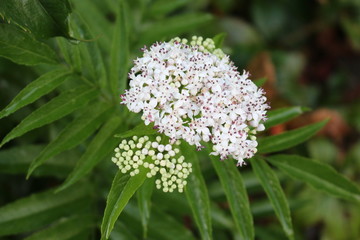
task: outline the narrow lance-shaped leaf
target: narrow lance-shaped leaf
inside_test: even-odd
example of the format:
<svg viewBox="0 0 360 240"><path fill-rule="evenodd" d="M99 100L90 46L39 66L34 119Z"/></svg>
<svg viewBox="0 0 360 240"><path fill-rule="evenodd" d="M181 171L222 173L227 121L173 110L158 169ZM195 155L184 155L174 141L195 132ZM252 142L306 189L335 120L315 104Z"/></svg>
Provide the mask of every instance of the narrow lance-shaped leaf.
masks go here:
<svg viewBox="0 0 360 240"><path fill-rule="evenodd" d="M3 150L0 151L0 172L10 174L26 174L30 165L32 160L41 152L44 147L43 145L21 145L14 147ZM33 176L54 176L61 179L66 177L69 172L73 169L75 163L78 159L78 153L71 151L50 159L44 164L39 168L34 171Z"/></svg>
<svg viewBox="0 0 360 240"><path fill-rule="evenodd" d="M309 125L277 135L261 138L259 139L258 144L259 142L258 151L260 153L269 153L284 150L297 145L307 140L317 133L322 127L326 124L327 120Z"/></svg>
<svg viewBox="0 0 360 240"><path fill-rule="evenodd" d="M7 22L14 23L29 32L40 38L44 38L56 36L62 36L69 37L68 16L70 14L71 10L68 0L54 0L50 1L36 0L28 0L25 2L21 0L8 0L4 1L0 1L0 14Z"/></svg>
<svg viewBox="0 0 360 240"><path fill-rule="evenodd" d="M36 110L28 116L3 139L0 145L0 147L9 141L26 133L27 132L45 125L61 118L71 113L75 110L81 107L96 96L99 92L95 89L86 87L80 87L64 92Z"/></svg>
<svg viewBox="0 0 360 240"><path fill-rule="evenodd" d="M116 23L113 36L112 45L110 56L111 62L110 60L109 73L110 89L114 96L117 97L119 93L123 92L126 87L127 79L127 70L129 55L129 22L126 9L126 1L120 1L119 5L117 10Z"/></svg>
<svg viewBox="0 0 360 240"><path fill-rule="evenodd" d="M57 223L41 231L37 232L26 238L23 240L45 240L54 239L69 240L78 239L76 240L88 239L89 235L91 232L91 226L95 225L92 215L79 215L81 216L76 216L64 219L62 219Z"/></svg>
<svg viewBox="0 0 360 240"><path fill-rule="evenodd" d="M87 174L108 154L113 151L117 144L118 144L119 140L113 137L114 134L124 128L122 119L116 116L110 118L101 128L94 138L88 146L85 152L80 159L74 169L57 191L62 191L76 182Z"/></svg>
<svg viewBox="0 0 360 240"><path fill-rule="evenodd" d="M149 218L150 220L151 206L151 197L153 192L154 186L155 181L154 178L149 178L151 179L146 179L143 185L141 186L137 192L137 197L138 205L141 217L141 221L143 228L143 238L146 239L147 237Z"/></svg>
<svg viewBox="0 0 360 240"><path fill-rule="evenodd" d="M359 187L338 173L330 166L326 164L303 157L295 155L275 155L267 158L269 161L285 173L291 177L307 183L317 189L340 198L353 201L360 202L360 191Z"/></svg>
<svg viewBox="0 0 360 240"><path fill-rule="evenodd" d="M298 116L308 110L307 108L303 107L295 106L297 107L292 107L282 108L274 110L268 112L267 116L268 118L264 124L266 128L268 128L288 121Z"/></svg>
<svg viewBox="0 0 360 240"><path fill-rule="evenodd" d="M0 236L13 234L35 230L37 228L47 225L63 216L67 216L82 211L89 206L89 189L85 186L79 185L69 189L60 194L54 194L52 189L41 193L37 193L8 204L0 208Z"/></svg>
<svg viewBox="0 0 360 240"><path fill-rule="evenodd" d="M16 63L26 65L35 65L43 63L52 64L57 64L58 60L56 55L54 51L47 45L36 40L31 36L27 33L14 26L7 24L0 24L0 56L7 58ZM8 2L6 1L0 1L3 2Z"/></svg>
<svg viewBox="0 0 360 240"><path fill-rule="evenodd" d="M108 194L106 206L101 226L101 239L108 239L116 221L124 208L130 199L134 194L138 188L142 185L146 178L146 174L149 169L142 168L141 166L139 174L129 178L129 175L123 175L119 170L113 181L109 194Z"/></svg>
<svg viewBox="0 0 360 240"><path fill-rule="evenodd" d="M226 195L235 224L240 233L241 239L254 239L254 227L253 220L250 208L249 200L247 194L246 189L239 171L236 167L236 162L229 160L221 161L216 157L210 156L211 161L216 171Z"/></svg>
<svg viewBox="0 0 360 240"><path fill-rule="evenodd" d="M145 125L142 121L140 124L134 127L134 128L123 133L117 134L114 136L117 138L125 138L133 136L141 136L157 134L156 128L155 130L153 124Z"/></svg>
<svg viewBox="0 0 360 240"><path fill-rule="evenodd" d="M254 158L251 160L251 164L254 171L265 191L271 203L278 218L285 233L289 239L294 239L294 233L292 225L290 211L288 203L285 195L281 187L279 180L277 176L274 172L267 164L265 160L260 158Z"/></svg>
<svg viewBox="0 0 360 240"><path fill-rule="evenodd" d="M199 229L202 239L208 240L212 238L212 232L211 215L210 202L204 178L203 178L197 156L194 148L190 146L186 143L182 143L181 148L181 152L184 157L186 161L191 163L193 172L188 176L187 183L188 181L185 191L187 199L192 210L193 215L196 223Z"/></svg>
<svg viewBox="0 0 360 240"><path fill-rule="evenodd" d="M38 157L34 160L30 166L27 177L38 167L43 164L46 160L64 151L72 148L84 141L88 137L104 122L111 112L110 113L111 106L102 102L98 102L88 107L81 113L79 117L69 124L66 127L55 140L48 144Z"/></svg>
<svg viewBox="0 0 360 240"><path fill-rule="evenodd" d="M25 106L35 101L44 95L50 92L57 87L66 80L71 73L65 69L58 69L47 73L41 76L37 79L33 81L24 88L20 92L11 102L10 104L3 109L0 113L0 119L7 116Z"/></svg>

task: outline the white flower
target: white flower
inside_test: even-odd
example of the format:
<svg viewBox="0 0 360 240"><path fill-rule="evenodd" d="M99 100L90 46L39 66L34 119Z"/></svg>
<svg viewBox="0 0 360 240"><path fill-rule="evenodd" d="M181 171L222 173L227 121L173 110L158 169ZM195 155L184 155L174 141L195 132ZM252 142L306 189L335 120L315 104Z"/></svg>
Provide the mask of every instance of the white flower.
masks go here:
<svg viewBox="0 0 360 240"><path fill-rule="evenodd" d="M266 103L266 98L262 89L257 88L255 84L250 80L247 72L239 73L234 65L220 49L215 49L215 43L210 39L204 40L200 37L193 37L188 46L186 40L177 38L169 42L155 43L148 49L144 48L143 57L136 59L134 65L129 74L130 82L130 87L122 97L122 102L133 112L142 112L142 118L146 124L153 122L159 132L167 135L172 143L179 139L183 139L192 145L196 145L200 150L202 141L207 142L211 141L214 146L214 155L220 155L221 159L232 157L236 159L240 166L244 163L243 159L251 158L256 151L257 142L252 136L255 132L264 130L263 123L266 119L266 111L269 107Z"/></svg>

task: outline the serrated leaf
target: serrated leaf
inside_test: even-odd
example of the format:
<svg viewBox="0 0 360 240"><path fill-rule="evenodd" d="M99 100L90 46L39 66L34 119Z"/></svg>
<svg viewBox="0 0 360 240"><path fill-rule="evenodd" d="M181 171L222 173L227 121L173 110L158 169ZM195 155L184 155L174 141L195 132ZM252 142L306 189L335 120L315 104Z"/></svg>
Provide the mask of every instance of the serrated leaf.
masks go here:
<svg viewBox="0 0 360 240"><path fill-rule="evenodd" d="M158 133L155 128L154 130L154 126L153 124L145 125L142 121L140 124L134 127L134 128L123 133L117 134L114 136L117 138L126 138L134 136L140 136L157 134Z"/></svg>
<svg viewBox="0 0 360 240"><path fill-rule="evenodd" d="M54 98L50 101L33 112L28 116L17 126L8 134L5 137L1 142L0 147L11 140L24 134L27 132L45 125L61 118L71 113L75 110L81 107L98 94L98 90L91 88L82 86L62 93L58 96Z"/></svg>
<svg viewBox="0 0 360 240"><path fill-rule="evenodd" d="M101 239L108 239L116 221L126 205L130 199L134 194L138 188L142 185L146 178L146 174L149 169L142 168L141 166L139 174L132 177L122 174L121 171L118 171L113 181L109 194L108 194L106 206L101 226Z"/></svg>
<svg viewBox="0 0 360 240"><path fill-rule="evenodd" d="M118 144L119 140L113 137L114 134L124 128L122 119L116 116L110 118L101 128L94 138L90 143L74 169L67 178L63 184L59 187L57 191L61 191L67 188L76 182L87 174L108 154L113 151L117 144Z"/></svg>
<svg viewBox="0 0 360 240"><path fill-rule="evenodd" d="M0 151L0 172L10 174L26 174L27 171L32 159L34 159L41 151L45 147L42 145L20 145L22 146L15 147ZM75 161L79 158L78 154L75 152L71 151L50 159L44 164L39 168L34 171L33 176L54 176L60 178L65 178L75 165Z"/></svg>
<svg viewBox="0 0 360 240"><path fill-rule="evenodd" d="M79 215L81 216L76 216L59 220L57 223L41 231L37 232L26 238L23 240L47 240L51 239L71 240L78 239L76 240L84 239L84 240L88 239L91 229L90 229L94 224L92 215Z"/></svg>
<svg viewBox="0 0 360 240"><path fill-rule="evenodd" d="M275 155L267 158L269 161L285 173L291 177L307 183L316 189L327 193L340 198L353 201L360 202L360 190L358 186L353 183L349 180L338 173L330 166L326 164L303 157L295 155Z"/></svg>
<svg viewBox="0 0 360 240"><path fill-rule="evenodd" d="M81 113L79 117L69 124L66 127L59 135L55 140L48 144L36 159L30 165L27 177L28 178L33 171L38 167L43 164L46 160L64 151L72 148L84 141L87 138L104 122L111 112L111 106L102 102L98 102L88 107Z"/></svg>
<svg viewBox="0 0 360 240"><path fill-rule="evenodd" d="M16 63L26 65L35 65L43 63L50 64L58 64L58 59L54 51L47 45L34 39L34 38L27 33L23 31L18 28L8 24L0 24L0 55ZM1 1L1 3L8 2L6 1Z"/></svg>
<svg viewBox="0 0 360 240"><path fill-rule="evenodd" d="M322 127L324 127L328 120L326 120L319 122L309 125L277 135L261 138L259 139L258 144L259 142L258 151L260 153L270 153L279 151L284 150L297 145L307 140L317 133Z"/></svg>
<svg viewBox="0 0 360 240"><path fill-rule="evenodd" d="M143 238L146 239L147 237L148 229L148 225L150 217L151 209L151 197L153 192L155 180L154 178L149 178L151 179L146 179L142 186L138 189L137 193L137 197L138 205L141 217L141 221L143 228Z"/></svg>
<svg viewBox="0 0 360 240"><path fill-rule="evenodd" d="M119 93L122 93L126 87L127 81L127 68L129 61L129 18L127 15L127 6L125 1L120 1L120 3L117 10L116 23L113 35L112 44L112 50L110 54L109 78L110 83L109 85L111 91L115 97L118 97Z"/></svg>
<svg viewBox="0 0 360 240"><path fill-rule="evenodd" d="M29 0L25 2L21 0L8 0L0 2L0 14L7 22L14 23L29 32L40 38L44 38L56 36L62 36L69 37L68 20L68 15L70 14L71 10L68 0L54 0L50 1L36 0Z"/></svg>
<svg viewBox="0 0 360 240"><path fill-rule="evenodd" d="M25 106L35 101L44 95L50 92L66 80L71 73L65 69L58 69L47 73L41 76L37 79L33 81L24 88L20 92L11 102L10 104L3 109L0 113L0 119L7 116Z"/></svg>
<svg viewBox="0 0 360 240"><path fill-rule="evenodd" d="M166 37L173 37L181 34L182 33L201 26L207 23L213 19L212 15L203 13L188 13L186 14L180 15L162 20L147 26L143 33L139 37L139 39L142 39L142 43L152 43Z"/></svg>
<svg viewBox="0 0 360 240"><path fill-rule="evenodd" d="M230 160L221 161L217 158L213 156L210 156L211 161L216 171L225 192L230 208L236 227L239 231L241 239L254 239L254 227L252 215L246 189L239 171L236 167L236 163Z"/></svg>
<svg viewBox="0 0 360 240"><path fill-rule="evenodd" d="M308 111L308 108L296 106L297 107L289 107L272 110L267 113L268 118L264 124L266 129L276 125L287 122L288 121L298 116L307 111Z"/></svg>
<svg viewBox="0 0 360 240"><path fill-rule="evenodd" d="M289 205L287 201L286 197L281 187L280 182L277 176L273 170L269 167L264 159L260 158L252 158L251 161L251 165L254 171L265 191L271 203L278 218L285 233L289 239L294 239L294 233L292 225L290 212Z"/></svg>
<svg viewBox="0 0 360 240"><path fill-rule="evenodd" d="M213 37L213 40L215 44L215 48L220 48L220 50L223 46L223 43L225 39L225 37L228 35L224 32L222 33L220 33Z"/></svg>
<svg viewBox="0 0 360 240"><path fill-rule="evenodd" d="M31 231L42 226L47 225L61 217L70 215L82 211L89 206L89 189L85 186L75 186L59 194L54 194L52 189L41 193L37 193L8 204L0 208L0 236L13 234Z"/></svg>
<svg viewBox="0 0 360 240"><path fill-rule="evenodd" d="M185 191L188 202L190 206L197 225L202 239L212 239L212 234L211 213L209 196L207 190L206 184L201 172L200 167L196 153L194 148L190 146L186 143L182 143L181 148L181 152L187 162L192 163L192 168L193 172L188 176L187 181L188 182Z"/></svg>

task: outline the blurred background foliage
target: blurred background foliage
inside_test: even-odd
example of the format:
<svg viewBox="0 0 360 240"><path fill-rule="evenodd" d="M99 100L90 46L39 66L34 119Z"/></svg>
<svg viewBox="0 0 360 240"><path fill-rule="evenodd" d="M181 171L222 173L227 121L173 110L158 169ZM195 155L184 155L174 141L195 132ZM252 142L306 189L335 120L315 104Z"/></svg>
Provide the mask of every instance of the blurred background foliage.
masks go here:
<svg viewBox="0 0 360 240"><path fill-rule="evenodd" d="M308 107L312 110L290 122L272 127L268 134L276 134L330 117L330 121L318 135L309 141L287 152L310 157L333 166L341 173L356 182L360 181L360 0L314 0L310 1L260 0L245 1L239 0L127 0L126 14L130 21L129 57L133 59L140 54L139 48L157 41L166 40L176 36L187 37L194 35L212 37L220 33L225 33L224 51L229 54L238 68L250 70L253 79L266 78L265 89L272 108L296 105ZM58 186L74 167L76 161L85 150L83 145L54 157L36 170L31 178L26 181L24 176L30 163L39 153L46 144L55 138L72 117L66 117L56 122L31 132L5 145L0 153L0 206L30 194ZM292 209L293 223L297 239L345 240L360 239L360 206L334 198L318 192L304 184L286 177L278 173ZM44 217L44 222L28 227L41 229L49 220L58 220L54 225L66 232L70 225L77 225L77 232L71 232L73 239L98 239L98 231L92 227L100 222L90 221L91 217L84 218L82 212L97 217L101 216L104 203L113 176L107 173L117 171L110 161L103 161L88 178L92 186L77 185L66 190L64 201L60 202L51 218ZM154 190L152 215L149 225L149 239L170 239L174 236L181 236L185 239L192 239L198 235L188 203L179 193L167 194ZM81 17L88 26L91 34L87 35L80 32L71 32L70 36L82 39L94 39L99 45L102 56L110 56L111 37L117 17L115 0L72 0L73 15ZM250 166L240 168L248 191L255 222L257 240L286 239L275 217L271 206ZM214 239L240 239L231 218L225 196L217 177L205 154L201 162L211 201ZM0 57L0 109L4 108L23 87L49 69L45 64L32 67L19 65ZM142 235L141 219L135 202L131 201L117 223L111 239L140 239ZM57 94L52 93L6 118L0 120L0 136L4 136L25 117ZM60 37L45 42L56 47L56 41L66 41ZM25 234L1 238L6 239L21 239L29 235ZM84 201L94 195L101 199L94 202ZM42 239L33 235L27 239ZM93 70L90 65L88 70L90 75ZM87 44L73 40L75 44ZM76 20L70 18L70 25ZM50 236L42 232L43 236Z"/></svg>

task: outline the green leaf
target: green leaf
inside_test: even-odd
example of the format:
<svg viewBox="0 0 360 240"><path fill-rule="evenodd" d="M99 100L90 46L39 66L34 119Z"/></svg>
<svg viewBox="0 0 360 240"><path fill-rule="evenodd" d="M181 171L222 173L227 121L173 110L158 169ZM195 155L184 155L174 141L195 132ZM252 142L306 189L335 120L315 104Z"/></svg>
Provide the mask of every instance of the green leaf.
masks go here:
<svg viewBox="0 0 360 240"><path fill-rule="evenodd" d="M65 59L66 63L70 65L74 71L74 72L81 73L82 69L82 63L80 51L78 44L73 43L70 41L66 39L59 37L56 42L64 59Z"/></svg>
<svg viewBox="0 0 360 240"><path fill-rule="evenodd" d="M27 171L32 160L40 153L44 146L40 145L20 145L22 146L15 147L0 151L0 172L10 174L26 174ZM39 168L34 171L33 175L38 176L54 176L60 178L65 178L75 165L74 163L78 158L78 154L72 151L71 152L67 152L49 160Z"/></svg>
<svg viewBox="0 0 360 240"><path fill-rule="evenodd" d="M13 23L19 26L23 29L31 33L40 38L44 38L56 36L62 36L69 37L68 18L71 11L71 8L68 0L53 0L49 1L39 0L29 0L25 2L21 0L8 0L0 2L0 16L10 23Z"/></svg>
<svg viewBox="0 0 360 240"><path fill-rule="evenodd" d="M297 145L307 140L317 133L327 122L326 120L320 122L309 125L277 135L261 138L258 140L259 145L258 150L259 153L270 153L279 151L284 150Z"/></svg>
<svg viewBox="0 0 360 240"><path fill-rule="evenodd" d="M94 225L93 221L93 217L89 215L79 215L81 216L76 216L59 220L57 223L41 231L37 232L26 238L23 240L47 240L52 239L71 240L78 239L76 240L83 239L89 239L88 236L91 231L91 227ZM86 237L81 237L84 236Z"/></svg>
<svg viewBox="0 0 360 240"><path fill-rule="evenodd" d="M180 15L162 20L147 26L139 37L139 39L142 39L142 43L152 43L156 41L160 40L166 37L174 37L182 33L187 32L192 29L199 27L209 22L213 19L212 15L203 13L188 13L186 14Z"/></svg>
<svg viewBox="0 0 360 240"><path fill-rule="evenodd" d="M142 121L141 123L132 129L127 131L123 133L117 134L114 136L117 138L126 138L134 136L140 136L157 134L158 133L154 128L153 124L145 125Z"/></svg>
<svg viewBox="0 0 360 240"><path fill-rule="evenodd" d="M75 110L81 107L98 94L98 91L95 89L87 87L79 87L62 93L58 96L54 98L50 101L33 112L28 116L6 136L1 142L0 147L9 141L24 134L29 131L38 128L61 118L71 113Z"/></svg>
<svg viewBox="0 0 360 240"><path fill-rule="evenodd" d="M157 240L164 240L168 239L175 240L194 240L196 239L188 228L184 224L182 221L180 223L173 215L168 213L157 206L153 208L151 217L151 221L149 223L149 235L148 239ZM128 229L134 233L138 233L142 230L138 227L141 226L140 219L140 215L138 211L137 206L130 202L129 203L124 210L120 220L133 227ZM177 209L179 206L172 205L172 209L176 206ZM135 239L142 239L139 237Z"/></svg>
<svg viewBox="0 0 360 240"><path fill-rule="evenodd" d="M235 224L240 233L241 239L245 239L249 240L254 239L254 227L253 220L250 208L249 200L247 194L246 189L239 171L236 167L235 163L231 160L220 161L217 157L210 156L211 161L216 171L225 192Z"/></svg>
<svg viewBox="0 0 360 240"><path fill-rule="evenodd" d="M115 133L124 128L122 119L116 116L111 118L104 124L91 142L88 146L85 152L80 159L74 169L57 191L62 191L76 182L87 174L108 154L113 151L117 144L119 140L113 137Z"/></svg>
<svg viewBox="0 0 360 240"><path fill-rule="evenodd" d="M111 22L107 19L107 13L103 12L101 8L96 5L96 1L90 0L84 0L80 1L72 1L72 4L77 11L75 12L80 15L84 22L89 26L88 30L90 35L94 37L101 47L102 50L106 51L110 51L111 41L112 26ZM113 9L110 10L113 11Z"/></svg>
<svg viewBox="0 0 360 240"><path fill-rule="evenodd" d="M254 171L265 191L273 207L278 218L285 233L289 239L294 239L294 233L292 225L290 211L288 203L285 195L281 187L280 182L277 176L273 170L269 166L264 159L260 158L252 158L251 161L251 165Z"/></svg>
<svg viewBox="0 0 360 240"><path fill-rule="evenodd" d="M0 208L0 236L32 231L39 227L47 225L53 221L57 220L61 217L76 213L82 211L89 207L89 190L86 186L78 185L65 191L60 194L54 194L52 189L41 193L37 193L8 204Z"/></svg>
<svg viewBox="0 0 360 240"><path fill-rule="evenodd" d="M33 38L27 33L15 27L8 24L0 24L0 55L16 63L26 65L35 65L43 63L52 64L58 64L58 59L55 52L51 48L45 44L38 41ZM1 4L8 1L1 1Z"/></svg>
<svg viewBox="0 0 360 240"><path fill-rule="evenodd" d="M220 48L220 50L223 46L223 43L225 39L225 38L227 35L227 33L223 32L224 33L220 33L213 37L213 40L215 44L215 48Z"/></svg>
<svg viewBox="0 0 360 240"><path fill-rule="evenodd" d="M150 8L148 11L149 15L153 16L154 17L164 16L185 5L190 1L188 0L174 0L170 1L166 0L157 0L151 4Z"/></svg>
<svg viewBox="0 0 360 240"><path fill-rule="evenodd" d="M194 148L190 146L186 143L182 143L181 148L181 154L185 157L186 161L192 163L192 168L193 172L188 176L187 183L188 181L185 191L188 202L190 206L197 225L200 231L201 237L203 239L212 239L211 213L209 196L207 190L206 184L201 172L200 167L196 153Z"/></svg>
<svg viewBox="0 0 360 240"><path fill-rule="evenodd" d="M146 179L143 185L141 186L137 192L137 197L138 205L141 217L141 221L143 228L143 238L146 239L147 237L149 218L150 220L151 206L151 197L153 192L155 180L154 178L149 178L151 179Z"/></svg>
<svg viewBox="0 0 360 240"><path fill-rule="evenodd" d="M108 239L116 221L126 205L137 189L142 185L146 178L146 174L149 170L142 167L140 169L140 173L130 178L129 175L123 175L119 170L113 181L109 194L108 194L106 206L101 226L101 239Z"/></svg>
<svg viewBox="0 0 360 240"><path fill-rule="evenodd" d="M292 119L309 110L308 108L296 106L297 107L290 107L282 108L274 110L268 112L267 116L268 118L264 124L266 128L270 128L271 127L279 124L284 123Z"/></svg>
<svg viewBox="0 0 360 240"><path fill-rule="evenodd" d="M91 32L87 22L78 14L72 14L71 23L72 29L76 37L83 39L88 39L87 41L81 42L78 45L83 60L82 65L83 63L82 69L85 75L89 78L99 82L99 84L102 89L106 86L107 74L103 58L100 51L98 43Z"/></svg>
<svg viewBox="0 0 360 240"><path fill-rule="evenodd" d="M267 79L268 78L263 77L265 78L262 78L254 80L254 84L258 87L261 87L266 83Z"/></svg>
<svg viewBox="0 0 360 240"><path fill-rule="evenodd" d="M72 148L84 141L87 138L105 121L111 112L111 106L102 102L98 102L86 108L74 121L69 124L65 128L56 139L46 146L45 148L40 154L32 163L29 168L27 179L33 171L38 167L43 164L46 160L64 151Z"/></svg>
<svg viewBox="0 0 360 240"><path fill-rule="evenodd" d="M71 73L65 69L58 69L47 73L41 76L37 79L33 81L24 88L20 92L11 102L10 104L3 109L0 113L0 119L7 116L25 106L35 101L44 95L50 92L57 87L66 80Z"/></svg>
<svg viewBox="0 0 360 240"><path fill-rule="evenodd" d="M327 193L335 196L341 198L353 201L360 202L360 190L358 186L349 180L338 173L330 166L326 164L303 157L298 156L294 155L275 155L267 158L269 161L285 173L291 177L307 183L316 189Z"/></svg>
<svg viewBox="0 0 360 240"><path fill-rule="evenodd" d="M115 97L118 97L118 94L123 92L126 87L127 81L127 69L129 62L129 18L127 15L125 1L121 1L117 10L116 23L114 31L110 56L111 61L110 62L109 71L110 89Z"/></svg>

